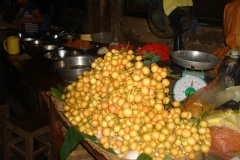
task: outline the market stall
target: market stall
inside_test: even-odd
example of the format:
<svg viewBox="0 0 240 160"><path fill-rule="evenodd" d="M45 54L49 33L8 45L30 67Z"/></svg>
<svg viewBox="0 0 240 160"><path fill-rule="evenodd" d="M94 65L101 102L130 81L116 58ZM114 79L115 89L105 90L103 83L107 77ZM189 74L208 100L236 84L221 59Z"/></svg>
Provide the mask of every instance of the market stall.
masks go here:
<svg viewBox="0 0 240 160"><path fill-rule="evenodd" d="M59 100L52 96L50 91L52 87L58 88L58 85L67 86L72 83L63 78L52 65L53 63L59 61L55 59L61 59L65 52L57 52L60 50L69 50L69 47L75 46L76 44L67 43L71 46L62 46L58 41L54 40L52 45L47 41L48 44L40 43L36 45L34 38L30 44L34 43L34 47L30 49L26 40L30 39L23 39L26 44L22 42L25 46L24 48L20 48L20 53L12 54L1 48L1 55L4 65L4 76L6 87L7 98L13 111L19 114L26 111L36 111L48 114L50 119L51 125L52 149L53 158L59 158L60 152L60 148L64 140L64 134L68 128L72 126L76 122L72 121L71 123L62 115L67 113L63 107L63 103L60 103ZM166 89L162 94L167 95L171 89L172 90L176 80L180 78L182 74L189 66L184 66L188 63L185 62L183 66L179 65L175 60L174 64L169 57L169 49L161 59L159 56L156 62L153 57L157 56L152 54L147 54L143 51L143 56L147 56L152 55L151 59L144 62L147 66L155 62L155 68L152 72L158 70L158 66L164 72L158 81L160 81L166 77L168 73L168 67L171 71L172 79L170 75L165 81ZM80 142L94 158L101 159L108 159L112 156L116 158L116 156L108 153L104 149L100 148L95 144L88 140L84 140ZM86 49L77 49L77 50L81 56L86 56L93 55L101 58L99 60L104 59L105 54L98 54L99 48L108 46L110 44L92 43L94 47ZM184 88L184 91L191 91L198 82L199 81L191 80L186 88ZM206 72L204 76L205 85L215 78ZM158 48L152 47L156 50L162 49L163 53L165 47L158 44ZM128 58L131 60L135 57L130 50ZM165 105L170 104L170 97L165 99ZM206 54L200 52L200 63L203 63L202 56ZM194 68L199 69L197 65L190 64L190 69ZM137 60L133 61L134 63L142 60L139 54ZM118 67L118 61L113 60L113 64ZM205 58L203 62L207 62L213 58ZM189 60L188 53L184 59ZM153 45L150 45L145 51L150 49ZM198 55L190 51L189 54ZM215 154L208 154L209 158ZM115 54L110 52L106 55L110 55ZM126 66L119 65L122 69ZM195 61L199 57L194 57ZM136 81L139 76L135 76ZM80 90L85 90L85 88L80 88ZM181 56L185 54L180 54L179 60ZM133 65L129 63L127 66ZM139 63L141 67L143 63ZM190 83L194 81L194 85ZM158 90L162 87L158 86ZM118 84L117 81L114 86ZM163 109L158 108L159 111ZM143 83L148 83L147 81Z"/></svg>

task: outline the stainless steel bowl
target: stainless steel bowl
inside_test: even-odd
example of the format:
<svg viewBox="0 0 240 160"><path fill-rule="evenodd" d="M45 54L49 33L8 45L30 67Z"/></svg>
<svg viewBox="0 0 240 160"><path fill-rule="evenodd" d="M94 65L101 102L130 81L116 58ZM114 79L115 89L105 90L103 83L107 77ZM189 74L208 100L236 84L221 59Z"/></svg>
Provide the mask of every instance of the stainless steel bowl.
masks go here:
<svg viewBox="0 0 240 160"><path fill-rule="evenodd" d="M34 49L40 46L51 44L51 42L50 41L42 40L36 40L38 39L31 41L30 44L30 49Z"/></svg>
<svg viewBox="0 0 240 160"><path fill-rule="evenodd" d="M28 47L33 40L35 40L35 38L22 38L24 39L20 39L20 44L25 45L23 46Z"/></svg>
<svg viewBox="0 0 240 160"><path fill-rule="evenodd" d="M43 45L42 48L43 51L51 51L59 49L61 47L58 45L53 44L49 44L47 45Z"/></svg>
<svg viewBox="0 0 240 160"><path fill-rule="evenodd" d="M24 43L28 43L36 39L37 38L22 38L24 39L20 39L20 42Z"/></svg>
<svg viewBox="0 0 240 160"><path fill-rule="evenodd" d="M71 50L58 49L60 50L52 51L48 52L43 55L43 57L48 59L55 60L60 59L58 58L63 58L73 56L83 55L81 54L84 54L79 51Z"/></svg>
<svg viewBox="0 0 240 160"><path fill-rule="evenodd" d="M64 31L60 31L62 32L57 33L58 37L61 37L67 35L68 33Z"/></svg>
<svg viewBox="0 0 240 160"><path fill-rule="evenodd" d="M20 43L23 47L24 50L28 52L31 50L31 46L30 48L31 42L35 40L35 38L22 38L24 39L20 39Z"/></svg>
<svg viewBox="0 0 240 160"><path fill-rule="evenodd" d="M77 81L77 76L82 74L84 71L92 69L91 68L91 63L94 62L97 57L93 56L87 56L82 55L78 56L68 57L54 61L52 66L56 69L58 73L63 79L63 80L68 81Z"/></svg>
<svg viewBox="0 0 240 160"><path fill-rule="evenodd" d="M80 39L80 36L78 35L64 35L66 36L62 36L60 39L65 42L62 43L64 43L68 41L75 41L76 39Z"/></svg>
<svg viewBox="0 0 240 160"><path fill-rule="evenodd" d="M47 32L44 37L45 38L52 40L54 40L66 35L68 34L64 31L62 31L58 33L56 32Z"/></svg>
<svg viewBox="0 0 240 160"><path fill-rule="evenodd" d="M194 70L206 70L213 69L218 63L220 59L216 56L212 54L207 53L198 51L184 50L177 50L179 51L174 51L170 54L173 62L180 66Z"/></svg>
<svg viewBox="0 0 240 160"><path fill-rule="evenodd" d="M58 34L55 34L48 32L45 34L45 38L46 38L50 40L54 40L58 38L59 37Z"/></svg>
<svg viewBox="0 0 240 160"><path fill-rule="evenodd" d="M33 40L31 43L31 45L37 45L35 46L39 45L43 45L46 44L45 41L41 40Z"/></svg>

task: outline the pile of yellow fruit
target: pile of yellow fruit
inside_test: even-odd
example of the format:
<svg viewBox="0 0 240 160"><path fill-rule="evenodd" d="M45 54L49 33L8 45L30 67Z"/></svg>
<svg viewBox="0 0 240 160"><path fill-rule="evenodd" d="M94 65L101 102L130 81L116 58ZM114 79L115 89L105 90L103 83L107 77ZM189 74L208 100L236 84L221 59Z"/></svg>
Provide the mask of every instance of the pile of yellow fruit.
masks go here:
<svg viewBox="0 0 240 160"><path fill-rule="evenodd" d="M169 89L170 81L166 78L169 73L168 68L160 67L155 63L150 66L144 66L142 55L134 55L133 50L125 51L127 50L119 51L113 49L105 54L104 58L97 58L96 61L91 63L92 69L78 76L78 81L72 83L67 86L68 93L62 96L67 99L64 107L65 115L72 124L78 127L79 131L91 135L101 135L98 140L106 149L111 148L115 151L119 157L123 157L131 150L136 151L140 154L145 153L149 155L156 160L163 160L166 155L170 155L175 158L187 156L191 159L195 159L198 152L208 153L211 145L211 136L207 121L202 120L197 124L191 120L192 116L191 112L182 111L180 103L176 101L172 101L169 95Z"/></svg>

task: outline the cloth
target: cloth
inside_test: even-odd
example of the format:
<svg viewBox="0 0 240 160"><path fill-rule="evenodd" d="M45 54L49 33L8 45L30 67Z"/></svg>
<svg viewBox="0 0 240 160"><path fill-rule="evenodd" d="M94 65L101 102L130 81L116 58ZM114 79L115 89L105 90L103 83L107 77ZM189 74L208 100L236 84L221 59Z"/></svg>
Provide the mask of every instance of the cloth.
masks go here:
<svg viewBox="0 0 240 160"><path fill-rule="evenodd" d="M38 6L34 3L30 1L27 1L19 10L19 11L16 17L15 17L16 19L24 17L25 18L31 18L33 17L32 12L35 11L39 10ZM38 24L28 23L23 23L19 28L20 32L25 33L31 33L38 32L39 30L39 26Z"/></svg>
<svg viewBox="0 0 240 160"><path fill-rule="evenodd" d="M193 6L193 4L192 0L163 0L163 7L166 14L168 16L175 8L183 6Z"/></svg>
<svg viewBox="0 0 240 160"><path fill-rule="evenodd" d="M240 1L238 0L233 0L233 1L227 4L224 9L223 24L224 33L226 45L226 47L220 48L215 51L212 53L220 58L220 60L218 64L214 69L209 71L211 73L217 75L218 73L219 68L222 62L222 61L225 57L227 55L233 50L240 50Z"/></svg>
<svg viewBox="0 0 240 160"><path fill-rule="evenodd" d="M43 15L44 21L41 25L40 23L40 27L39 30L42 31L46 31L50 30L51 20L51 16L49 15Z"/></svg>
<svg viewBox="0 0 240 160"><path fill-rule="evenodd" d="M224 15L224 34L226 38L226 40L225 40L228 47L233 48L240 48L240 2L239 0L235 0L229 3L225 6Z"/></svg>

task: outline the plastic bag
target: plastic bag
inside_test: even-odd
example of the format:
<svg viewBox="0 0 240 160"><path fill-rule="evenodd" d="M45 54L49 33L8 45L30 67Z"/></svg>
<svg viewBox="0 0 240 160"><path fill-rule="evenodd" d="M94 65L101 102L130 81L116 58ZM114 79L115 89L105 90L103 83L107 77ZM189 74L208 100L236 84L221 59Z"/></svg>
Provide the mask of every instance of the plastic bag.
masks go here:
<svg viewBox="0 0 240 160"><path fill-rule="evenodd" d="M223 73L223 72L229 76L231 76L234 80L234 84L235 86L240 85L240 58L238 58L235 64L229 66L225 66L224 63L227 59L229 57L225 57L227 58L223 60L221 65L218 71L218 73Z"/></svg>
<svg viewBox="0 0 240 160"><path fill-rule="evenodd" d="M218 71L218 73L224 73L229 76L233 79L235 87L240 85L240 58L232 58L230 54L230 56L226 56L222 62L222 63ZM235 101L229 101L225 103L217 108L218 109L225 109L227 108L236 109L234 110L239 109L240 103Z"/></svg>
<svg viewBox="0 0 240 160"><path fill-rule="evenodd" d="M215 111L209 115L204 118L204 119L208 121L208 123L210 130L212 142L212 147L213 151L218 153L225 157L230 157L226 159L229 159L236 156L240 156L240 125L239 121L240 117L240 111L227 110L225 111Z"/></svg>
<svg viewBox="0 0 240 160"><path fill-rule="evenodd" d="M214 80L210 82L207 86L200 89L193 93L188 97L183 100L183 111L190 111L192 114L193 118L196 118L200 116L202 112L209 111L213 109L230 100L232 96L232 95L226 93L225 91L227 87L233 86L233 82L232 79L224 74L219 74Z"/></svg>
<svg viewBox="0 0 240 160"><path fill-rule="evenodd" d="M140 54L143 54L147 52L154 52L156 56L157 55L161 55L160 61L164 60L168 60L170 59L169 54L170 50L168 46L166 46L158 44L148 44L144 46L138 50L139 55Z"/></svg>

